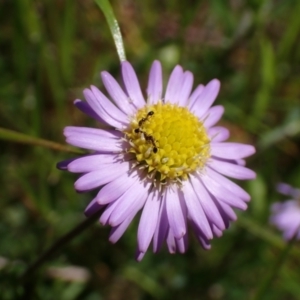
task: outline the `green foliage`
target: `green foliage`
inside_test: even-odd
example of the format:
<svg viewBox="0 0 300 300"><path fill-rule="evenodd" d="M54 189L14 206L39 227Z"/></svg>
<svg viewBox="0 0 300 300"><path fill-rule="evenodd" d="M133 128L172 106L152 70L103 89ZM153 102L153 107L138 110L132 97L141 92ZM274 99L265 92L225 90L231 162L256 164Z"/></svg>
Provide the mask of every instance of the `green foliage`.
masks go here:
<svg viewBox="0 0 300 300"><path fill-rule="evenodd" d="M0 200L0 299L88 299L250 299L262 295L265 300L300 299L299 242L288 251L278 232L268 224L270 203L280 199L274 188L278 180L299 186L300 172L299 115L300 77L299 73L300 3L294 0L280 1L199 0L175 1L112 1L115 16L120 25L128 58L137 70L142 86L145 91L149 67L154 59L161 59L166 79L175 64L179 63L194 73L196 83L206 83L213 78L219 78L223 84L217 102L225 106L225 116L222 123L231 130L231 140L255 145L258 153L248 160L248 165L258 173L257 180L243 185L253 198L247 211L239 213L239 220L223 233L223 237L213 240L211 251L204 251L191 235L189 251L184 255L170 255L165 248L158 254L148 253L140 264L133 259L136 242L136 221L115 246L107 241L109 229L96 224L79 235L53 256L33 274L25 280L19 278L29 265L58 239L84 220L83 211L93 194L76 194L72 186L76 175L59 171L55 167L58 161L77 155L61 151L75 152L73 148L64 145L62 130L67 125L96 126L95 122L76 110L72 105L73 99L82 98L82 89L92 84L100 86L99 71L106 70L119 78L119 60L105 17L93 1L51 0L18 0L0 2L0 128L0 157L1 185Z"/></svg>

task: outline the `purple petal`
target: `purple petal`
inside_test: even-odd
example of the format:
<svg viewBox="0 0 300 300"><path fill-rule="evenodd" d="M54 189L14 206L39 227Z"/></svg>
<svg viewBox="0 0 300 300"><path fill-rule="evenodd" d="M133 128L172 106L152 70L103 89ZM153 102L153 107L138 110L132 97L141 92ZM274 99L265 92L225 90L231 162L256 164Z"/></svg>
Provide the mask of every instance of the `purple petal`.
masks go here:
<svg viewBox="0 0 300 300"><path fill-rule="evenodd" d="M133 102L137 108L141 108L145 105L145 101L141 91L139 83L135 72L130 63L126 61L124 61L121 66L122 70L122 75L125 87L128 94L130 98Z"/></svg>
<svg viewBox="0 0 300 300"><path fill-rule="evenodd" d="M90 155L78 158L69 163L68 168L67 166L68 171L75 173L85 173L98 170L101 169L103 164L111 164L120 162L120 157L116 155L106 154L92 154L94 155Z"/></svg>
<svg viewBox="0 0 300 300"><path fill-rule="evenodd" d="M246 203L240 198L236 195L230 191L229 191L217 181L212 177L210 177L206 174L201 175L201 179L207 189L213 196L222 201L234 207L238 208L244 211L247 207Z"/></svg>
<svg viewBox="0 0 300 300"><path fill-rule="evenodd" d="M167 243L168 249L171 254L177 253L176 252L176 245L174 236L171 230L172 229L169 229L166 241Z"/></svg>
<svg viewBox="0 0 300 300"><path fill-rule="evenodd" d="M283 236L285 240L289 240L295 237L295 238L300 239L300 208L298 200L289 200L282 203L278 202L273 204L271 208L272 214L270 218L270 222L276 226L280 230L283 232Z"/></svg>
<svg viewBox="0 0 300 300"><path fill-rule="evenodd" d="M247 157L255 153L255 148L251 145L247 145L238 143L228 142L223 142L221 143L212 143L211 146L211 155L214 156L226 159L238 159L242 158Z"/></svg>
<svg viewBox="0 0 300 300"><path fill-rule="evenodd" d="M121 139L116 136L122 133L115 132L113 133L105 130L88 128L80 127L66 127L64 131L65 136L67 137L66 141L71 145L87 149L104 152L122 152L122 144Z"/></svg>
<svg viewBox="0 0 300 300"><path fill-rule="evenodd" d="M208 165L216 171L226 176L228 176L237 179L244 180L249 179L253 179L256 177L256 173L253 171L245 167L227 162L214 159L213 159L208 162Z"/></svg>
<svg viewBox="0 0 300 300"><path fill-rule="evenodd" d="M195 192L209 221L214 224L223 231L225 229L225 225L219 211L218 210L214 202L210 196L206 189L203 185L201 180L197 177L194 176L190 176L191 182Z"/></svg>
<svg viewBox="0 0 300 300"><path fill-rule="evenodd" d="M138 247L139 251L144 252L146 252L148 248L157 226L159 213L160 203L161 199L161 195L153 192L149 196L145 204L141 217L138 228Z"/></svg>
<svg viewBox="0 0 300 300"><path fill-rule="evenodd" d="M212 227L212 228L214 236L219 237L221 237L223 234L222 230L218 229L214 224Z"/></svg>
<svg viewBox="0 0 300 300"><path fill-rule="evenodd" d="M197 236L198 240L201 244L202 246L205 250L209 250L211 249L211 245L207 239L206 239L202 236Z"/></svg>
<svg viewBox="0 0 300 300"><path fill-rule="evenodd" d="M160 100L162 99L162 88L163 90L162 83L162 69L161 65L159 61L155 60L152 65L149 76L148 86L147 91L148 99L147 99L149 104L155 104Z"/></svg>
<svg viewBox="0 0 300 300"><path fill-rule="evenodd" d="M292 186L285 183L279 183L276 187L277 191L280 193L284 195L290 196L294 198L299 198L300 194L300 190L292 187Z"/></svg>
<svg viewBox="0 0 300 300"><path fill-rule="evenodd" d="M176 239L182 238L183 236L186 232L186 222L185 217L183 213L178 194L178 192L173 190L172 188L169 188L165 191L166 195L166 205L167 213L170 229L174 235Z"/></svg>
<svg viewBox="0 0 300 300"><path fill-rule="evenodd" d="M116 128L121 129L124 127L124 124L128 124L127 116L122 112L103 95L96 87L92 86L91 85L91 90L87 89L86 88L83 92L86 100L90 106L100 117L102 119L108 124Z"/></svg>
<svg viewBox="0 0 300 300"><path fill-rule="evenodd" d="M229 216L228 218L227 210L229 214L233 211L230 206L225 203L218 200L212 195L211 196L211 197L219 211L225 225L225 228L227 228L229 227L231 218ZM222 228L220 228L215 224L218 229L221 230L225 230ZM224 209L223 207L224 205ZM230 209L227 209L228 208Z"/></svg>
<svg viewBox="0 0 300 300"><path fill-rule="evenodd" d="M216 127L209 128L207 131L208 134L211 139L211 142L222 142L228 139L230 135L229 130L226 128L220 126L216 126Z"/></svg>
<svg viewBox="0 0 300 300"><path fill-rule="evenodd" d="M90 190L103 185L109 182L114 180L120 176L124 173L128 172L130 168L130 166L128 162L119 163L117 169L115 164L107 164L102 166L101 170L95 171L93 171L82 176L75 182L75 188L77 191L81 191Z"/></svg>
<svg viewBox="0 0 300 300"><path fill-rule="evenodd" d="M139 262L142 260L145 254L144 252L141 252L137 249L135 256L136 260Z"/></svg>
<svg viewBox="0 0 300 300"><path fill-rule="evenodd" d="M190 222L194 232L198 240L204 249L207 250L211 248L211 246L208 239L206 237L202 232L200 228L195 225L193 221ZM212 227L214 226L213 224Z"/></svg>
<svg viewBox="0 0 300 300"><path fill-rule="evenodd" d="M298 240L300 236L299 227L292 227L287 229L286 229L283 234L283 238L286 240L290 240L294 238L295 235ZM298 235L297 233L298 230Z"/></svg>
<svg viewBox="0 0 300 300"><path fill-rule="evenodd" d="M143 206L146 200L148 195L148 191L150 186L150 182L146 182L148 183L140 183L139 185L135 185L134 188L129 189L127 193L123 194L118 200L118 204L114 211L112 213L109 220L109 225L114 226L118 225L126 219L129 215L133 213L136 214L139 209Z"/></svg>
<svg viewBox="0 0 300 300"><path fill-rule="evenodd" d="M178 99L180 89L182 84L183 75L183 71L181 66L177 65L172 72L170 76L169 82L168 82L165 95L165 102L176 103L178 103L179 99L179 97Z"/></svg>
<svg viewBox="0 0 300 300"><path fill-rule="evenodd" d="M153 240L153 250L154 252L158 252L160 249L162 245L164 240L166 239L167 233L169 227L167 214L166 209L166 197L165 194L161 201L160 209L159 213L158 222L154 235Z"/></svg>
<svg viewBox="0 0 300 300"><path fill-rule="evenodd" d="M96 197L100 205L101 204L107 204L116 200L120 197L135 184L139 184L137 176L133 177L131 173L129 176L126 172L119 177L115 180L109 183L102 188Z"/></svg>
<svg viewBox="0 0 300 300"><path fill-rule="evenodd" d="M198 116L203 116L211 106L215 100L218 94L220 88L220 84L219 80L215 79L213 79L206 85L203 91L198 97L194 104L191 108L191 111L196 113L195 114Z"/></svg>
<svg viewBox="0 0 300 300"><path fill-rule="evenodd" d="M221 202L219 201L218 203L221 207L222 209L223 219L228 219L225 222L227 223L228 221L228 225L226 225L226 228L230 227L229 226L229 221L236 221L237 219L237 217L234 211L229 204L225 203L226 202Z"/></svg>
<svg viewBox="0 0 300 300"><path fill-rule="evenodd" d="M188 108L191 109L194 105L196 101L201 94L204 90L205 86L201 84L197 86L197 87L191 95L188 101Z"/></svg>
<svg viewBox="0 0 300 300"><path fill-rule="evenodd" d="M132 105L131 105L127 96L121 88L117 82L108 72L104 71L105 72L101 72L101 77L104 85L107 91L111 97L114 101L118 108L122 111L127 115L132 115L134 111L134 109Z"/></svg>
<svg viewBox="0 0 300 300"><path fill-rule="evenodd" d="M186 234L180 239L176 239L175 242L176 243L176 247L180 253L185 253L186 249L187 251L188 245L188 235Z"/></svg>
<svg viewBox="0 0 300 300"><path fill-rule="evenodd" d="M118 121L123 124L128 124L128 114L123 112L120 108L114 105L98 88L92 85L91 87L91 91L94 97L94 101L95 101L99 104L101 115L99 116L105 115L107 119L108 118ZM128 106L124 104L123 104L123 110L125 106L126 107Z"/></svg>
<svg viewBox="0 0 300 300"><path fill-rule="evenodd" d="M115 243L119 240L126 230L133 219L134 217L134 215L132 215L126 219L120 224L112 228L109 237L109 241L113 243Z"/></svg>
<svg viewBox="0 0 300 300"><path fill-rule="evenodd" d="M84 214L87 216L85 217L89 217L91 216L97 212L105 207L106 206L100 205L99 204L96 200L97 199L93 199L86 208Z"/></svg>
<svg viewBox="0 0 300 300"><path fill-rule="evenodd" d="M100 116L92 109L88 103L83 101L79 99L77 99L73 102L76 107L85 114L94 119L102 123L104 122L104 120L100 118Z"/></svg>
<svg viewBox="0 0 300 300"><path fill-rule="evenodd" d="M243 159L237 159L239 160L235 160L235 163L239 165L244 166L246 165L246 161Z"/></svg>
<svg viewBox="0 0 300 300"><path fill-rule="evenodd" d="M204 116L205 121L204 122L204 126L207 128L209 128L215 125L221 118L224 112L224 107L221 105L217 105L215 106L210 108L207 113L205 117Z"/></svg>
<svg viewBox="0 0 300 300"><path fill-rule="evenodd" d="M129 188L128 187L127 191L114 201L113 201L110 203L108 205L106 209L102 215L100 219L100 223L104 225L108 224L109 221L110 223L110 218L112 214L116 209L119 205L121 203L124 201L127 201L130 196L131 198L132 193L134 193L133 189L136 189L136 186L133 186ZM127 216L128 217L131 215L135 215L137 211L136 208L132 210ZM98 198L99 194L98 194L96 198L99 200ZM113 226L119 225L117 224L113 224ZM141 185L141 183L138 183L138 185Z"/></svg>
<svg viewBox="0 0 300 300"><path fill-rule="evenodd" d="M215 171L209 167L207 167L206 170L206 175L210 177L212 180L216 182L225 189L231 193L232 193L243 200L244 201L250 201L250 195L239 186L233 182Z"/></svg>
<svg viewBox="0 0 300 300"><path fill-rule="evenodd" d="M90 134L105 138L109 138L120 139L123 135L124 134L115 130L106 130L94 128L82 127L70 126L68 126L64 128L64 135L67 137L74 135L81 135Z"/></svg>
<svg viewBox="0 0 300 300"><path fill-rule="evenodd" d="M271 205L271 211L272 213L276 213L280 211L282 207L282 203L278 202L274 203Z"/></svg>
<svg viewBox="0 0 300 300"><path fill-rule="evenodd" d="M68 165L73 161L79 158L70 158L72 159L68 159L57 163L56 167L58 168L56 169L62 170L64 171L68 169Z"/></svg>
<svg viewBox="0 0 300 300"><path fill-rule="evenodd" d="M100 218L100 220L99 220L102 225L107 225L109 223L109 219L113 211L114 211L118 204L118 201L113 201L115 202L112 202L108 205L106 206L105 210L102 214Z"/></svg>
<svg viewBox="0 0 300 300"><path fill-rule="evenodd" d="M193 221L195 225L196 226L202 230L204 235L209 239L213 237L210 225L208 220L198 199L190 182L186 181L182 187L182 191L186 202L188 213L188 214Z"/></svg>
<svg viewBox="0 0 300 300"><path fill-rule="evenodd" d="M116 140L102 138L97 140L94 139L98 137L94 137L92 136L82 137L83 136L78 137L73 136L71 137L66 139L66 142L70 144L71 145L90 150L93 150L108 153L118 153L122 151L122 148L119 142L115 141Z"/></svg>
<svg viewBox="0 0 300 300"><path fill-rule="evenodd" d="M193 85L194 78L192 73L190 71L186 71L183 75L183 80L182 84L181 89L179 92L178 98L179 100L178 104L181 106L185 107L187 104Z"/></svg>

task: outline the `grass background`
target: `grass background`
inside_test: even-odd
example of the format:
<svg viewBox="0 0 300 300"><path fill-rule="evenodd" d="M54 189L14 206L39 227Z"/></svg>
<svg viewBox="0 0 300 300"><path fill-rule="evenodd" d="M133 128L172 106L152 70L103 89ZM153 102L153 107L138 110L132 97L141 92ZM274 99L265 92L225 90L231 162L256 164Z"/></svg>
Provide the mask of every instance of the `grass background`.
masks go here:
<svg viewBox="0 0 300 300"><path fill-rule="evenodd" d="M231 130L231 140L255 145L258 154L248 160L248 166L257 172L257 180L241 184L252 196L248 211L239 213L239 218L221 238L213 240L211 251L203 251L192 236L189 249L185 255L169 255L166 249L155 255L149 252L140 264L133 259L136 243L136 221L115 246L108 242L109 228L96 223L57 253L25 281L20 281L20 276L31 262L63 235L84 220L83 211L93 194L77 194L72 188L76 175L58 171L55 166L57 162L75 155L38 146L12 142L0 131L0 151L0 289L1 299L88 299L258 299L300 299L300 249L297 243L280 264L279 258L285 246L278 232L268 224L270 203L282 199L275 191L276 182L283 181L299 187L300 75L300 2L296 0L277 1L265 0L160 1L112 0L112 5L123 34L127 57L138 73L144 91L146 87L149 67L154 59L161 59L166 80L173 67L178 63L195 74L195 83L206 83L213 78L219 78L222 84L221 91L216 103L225 105L225 114L221 123ZM110 32L103 15L92 0L77 1L67 0L1 0L0 5L0 127L63 144L62 129L68 125L98 126L94 122L73 107L73 99L82 98L82 89L92 84L102 87L99 77L100 70L107 70L119 79L119 62Z"/></svg>

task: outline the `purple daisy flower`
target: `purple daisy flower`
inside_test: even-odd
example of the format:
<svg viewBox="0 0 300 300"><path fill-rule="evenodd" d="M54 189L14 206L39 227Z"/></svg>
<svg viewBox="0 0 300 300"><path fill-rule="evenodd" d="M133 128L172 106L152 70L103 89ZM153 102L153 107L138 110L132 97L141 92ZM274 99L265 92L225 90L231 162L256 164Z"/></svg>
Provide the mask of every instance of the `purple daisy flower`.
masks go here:
<svg viewBox="0 0 300 300"><path fill-rule="evenodd" d="M69 144L93 151L92 154L60 163L59 168L83 174L75 183L75 189L80 192L101 188L84 213L88 216L99 210L104 209L99 221L104 225L108 224L112 226L109 240L114 243L120 238L137 213L142 209L137 236L137 261L142 259L152 241L153 251L157 253L165 240L170 253L184 253L187 248L189 223L202 246L206 249L210 248L210 240L215 236L221 236L224 229L228 228L230 221L237 219L233 208L245 210L250 197L248 193L226 177L238 179L253 179L256 173L245 167L244 158L253 154L255 150L253 146L224 141L229 138L229 132L226 128L215 125L220 119L224 111L223 105L212 106L220 89L220 82L215 79L209 82L206 86L200 85L192 92L193 74L179 66L175 67L167 84L166 91L163 96L162 68L159 61L154 61L150 71L146 100L143 96L137 77L130 63L126 61L121 64L124 89L106 70L100 74L109 98L94 86L83 91L86 101L76 100L75 105L85 113L107 126L107 130L81 127L65 127L64 134Z"/></svg>
<svg viewBox="0 0 300 300"><path fill-rule="evenodd" d="M300 239L300 189L296 189L289 185L284 183L280 183L277 187L277 191L282 194L287 196L291 196L293 199L283 202L276 202L271 206L271 210L272 214L270 218L270 222L274 225L281 231L283 232L283 236L285 240L291 240L296 234L296 239Z"/></svg>

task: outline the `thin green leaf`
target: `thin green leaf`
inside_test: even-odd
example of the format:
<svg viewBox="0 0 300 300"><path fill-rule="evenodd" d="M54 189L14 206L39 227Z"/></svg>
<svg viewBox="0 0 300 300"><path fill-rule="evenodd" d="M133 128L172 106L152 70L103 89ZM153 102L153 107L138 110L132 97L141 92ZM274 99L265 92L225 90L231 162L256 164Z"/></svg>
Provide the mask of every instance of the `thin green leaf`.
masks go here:
<svg viewBox="0 0 300 300"><path fill-rule="evenodd" d="M95 0L96 3L100 8L104 14L107 22L108 24L113 37L119 58L121 62L126 60L126 57L121 32L117 21L115 17L111 6L108 0Z"/></svg>
<svg viewBox="0 0 300 300"><path fill-rule="evenodd" d="M263 37L260 43L261 65L260 63L261 69L260 68L261 78L261 85L257 93L256 98L254 105L254 113L255 117L259 119L263 119L270 104L272 98L272 94L276 80L276 73L275 69L276 65L276 61L273 46L270 40L264 37Z"/></svg>
<svg viewBox="0 0 300 300"><path fill-rule="evenodd" d="M297 45L298 41L297 36L299 35L300 29L300 20L299 16L300 10L300 2L297 2L297 0L293 6L293 9L289 15L289 18L285 28L284 29L282 37L279 44L278 55L280 58L284 58L290 55L293 50L293 48Z"/></svg>

